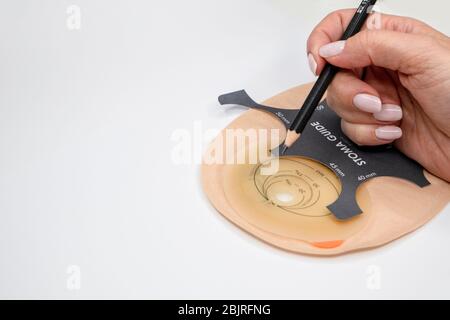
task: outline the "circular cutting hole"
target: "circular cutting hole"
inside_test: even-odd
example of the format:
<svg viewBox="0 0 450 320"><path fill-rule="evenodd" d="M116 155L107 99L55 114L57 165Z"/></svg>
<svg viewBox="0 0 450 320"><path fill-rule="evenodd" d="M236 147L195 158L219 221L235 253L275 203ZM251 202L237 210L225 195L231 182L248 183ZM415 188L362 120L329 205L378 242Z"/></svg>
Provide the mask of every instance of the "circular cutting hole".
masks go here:
<svg viewBox="0 0 450 320"><path fill-rule="evenodd" d="M299 193L298 188L294 185L290 185L281 181L274 181L269 183L267 186L267 199L271 201L274 204L281 207L289 207L299 203L302 200L303 196Z"/></svg>
<svg viewBox="0 0 450 320"><path fill-rule="evenodd" d="M294 199L294 195L293 195L290 193L278 193L276 196L276 197L280 202L285 203L289 203Z"/></svg>

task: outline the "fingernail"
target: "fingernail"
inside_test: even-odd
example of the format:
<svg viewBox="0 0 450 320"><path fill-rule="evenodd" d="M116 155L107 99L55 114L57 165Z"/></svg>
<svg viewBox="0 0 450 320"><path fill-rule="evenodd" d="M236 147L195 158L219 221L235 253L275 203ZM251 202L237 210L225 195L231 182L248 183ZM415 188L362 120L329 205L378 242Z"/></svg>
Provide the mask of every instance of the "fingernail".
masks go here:
<svg viewBox="0 0 450 320"><path fill-rule="evenodd" d="M345 47L346 41L342 40L341 41L333 42L323 46L319 49L319 53L322 57L326 58L338 55L343 51Z"/></svg>
<svg viewBox="0 0 450 320"><path fill-rule="evenodd" d="M314 57L310 52L308 55L309 66L311 70L311 72L315 75L317 75L317 64Z"/></svg>
<svg viewBox="0 0 450 320"><path fill-rule="evenodd" d="M403 115L402 108L399 106L391 104L384 104L381 111L374 114L375 119L379 120L380 121L398 121L402 119Z"/></svg>
<svg viewBox="0 0 450 320"><path fill-rule="evenodd" d="M377 139L390 141L398 139L402 137L402 132L401 128L394 126L383 126L385 127L380 127L375 130L376 135Z"/></svg>
<svg viewBox="0 0 450 320"><path fill-rule="evenodd" d="M359 94L355 96L353 100L353 104L359 109L365 112L373 113L377 113L382 111L382 103L379 97L367 94Z"/></svg>

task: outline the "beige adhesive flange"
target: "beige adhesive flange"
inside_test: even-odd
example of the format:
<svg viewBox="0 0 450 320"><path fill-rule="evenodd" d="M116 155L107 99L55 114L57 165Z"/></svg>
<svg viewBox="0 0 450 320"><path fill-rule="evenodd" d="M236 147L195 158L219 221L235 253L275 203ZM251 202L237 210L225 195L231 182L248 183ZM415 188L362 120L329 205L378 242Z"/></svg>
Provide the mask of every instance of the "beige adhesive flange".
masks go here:
<svg viewBox="0 0 450 320"><path fill-rule="evenodd" d="M202 181L204 191L215 208L230 221L254 236L274 246L293 252L316 255L334 255L381 246L415 230L425 224L443 209L450 202L450 184L426 172L424 173L431 184L423 189L410 182L396 178L382 177L371 179L360 186L356 195L358 203L364 213L360 216L348 221L337 221L331 214L327 214L326 206L336 198L336 188L339 192L339 181L328 168L308 159L298 158L280 159L280 168L285 173L291 170L299 170L309 179L318 183L321 192L320 201L314 201L314 207L293 206L294 210L286 211L277 206L277 191L290 192L291 183L303 184L290 179L288 184L284 183L285 174L282 178L276 176L272 177L270 187L262 187L257 176L257 165L247 164L202 164ZM281 134L279 143L284 139L286 131L280 121L271 115L257 110L248 110L225 129L279 129ZM303 85L284 92L264 102L264 105L288 109L296 109L302 103L310 89L311 85ZM212 148L216 148L218 139L226 142L224 130L211 145L206 154L210 153ZM289 196L279 200L288 202L296 200ZM238 152L233 145L233 150L224 150L225 155L228 152ZM326 184L319 179L323 176L328 178ZM261 194L271 199L270 204ZM311 191L310 199L317 196ZM315 176L314 172L319 172L320 176ZM308 185L305 190L311 189Z"/></svg>

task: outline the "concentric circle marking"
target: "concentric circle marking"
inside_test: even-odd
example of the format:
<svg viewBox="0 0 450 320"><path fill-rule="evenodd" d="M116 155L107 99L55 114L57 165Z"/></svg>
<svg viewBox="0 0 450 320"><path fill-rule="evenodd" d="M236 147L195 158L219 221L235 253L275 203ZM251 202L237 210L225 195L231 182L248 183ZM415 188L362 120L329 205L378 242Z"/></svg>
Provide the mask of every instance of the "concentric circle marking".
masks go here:
<svg viewBox="0 0 450 320"><path fill-rule="evenodd" d="M262 168L266 164L263 163L256 167L253 177L255 186L262 197L272 204L287 212L299 215L313 217L317 217L330 215L330 212L324 212L323 207L332 203L338 198L340 191L340 185L336 183L336 179L331 180L329 176L334 174L327 168L323 166L323 170L318 170L317 166L314 168L309 162L311 161L301 158L279 158L279 170L276 174L267 176L262 174ZM329 200L320 201L324 193ZM320 204L320 208L316 211L313 209Z"/></svg>

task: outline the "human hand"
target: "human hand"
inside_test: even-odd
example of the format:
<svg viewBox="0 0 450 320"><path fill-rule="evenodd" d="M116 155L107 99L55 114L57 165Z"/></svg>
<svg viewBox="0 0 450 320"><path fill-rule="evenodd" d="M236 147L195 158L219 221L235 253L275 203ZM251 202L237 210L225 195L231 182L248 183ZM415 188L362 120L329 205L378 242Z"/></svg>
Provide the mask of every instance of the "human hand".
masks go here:
<svg viewBox="0 0 450 320"><path fill-rule="evenodd" d="M327 62L344 69L338 73L328 90L327 97L328 103L342 119L342 129L347 136L359 145L380 145L392 143L405 154L418 162L430 172L450 182L450 38L422 22L410 18L387 15L379 15L380 28L375 30L366 27L359 33L346 41L338 41L354 14L355 10L341 10L328 15L313 31L308 41L308 57L312 71L318 76Z"/></svg>

